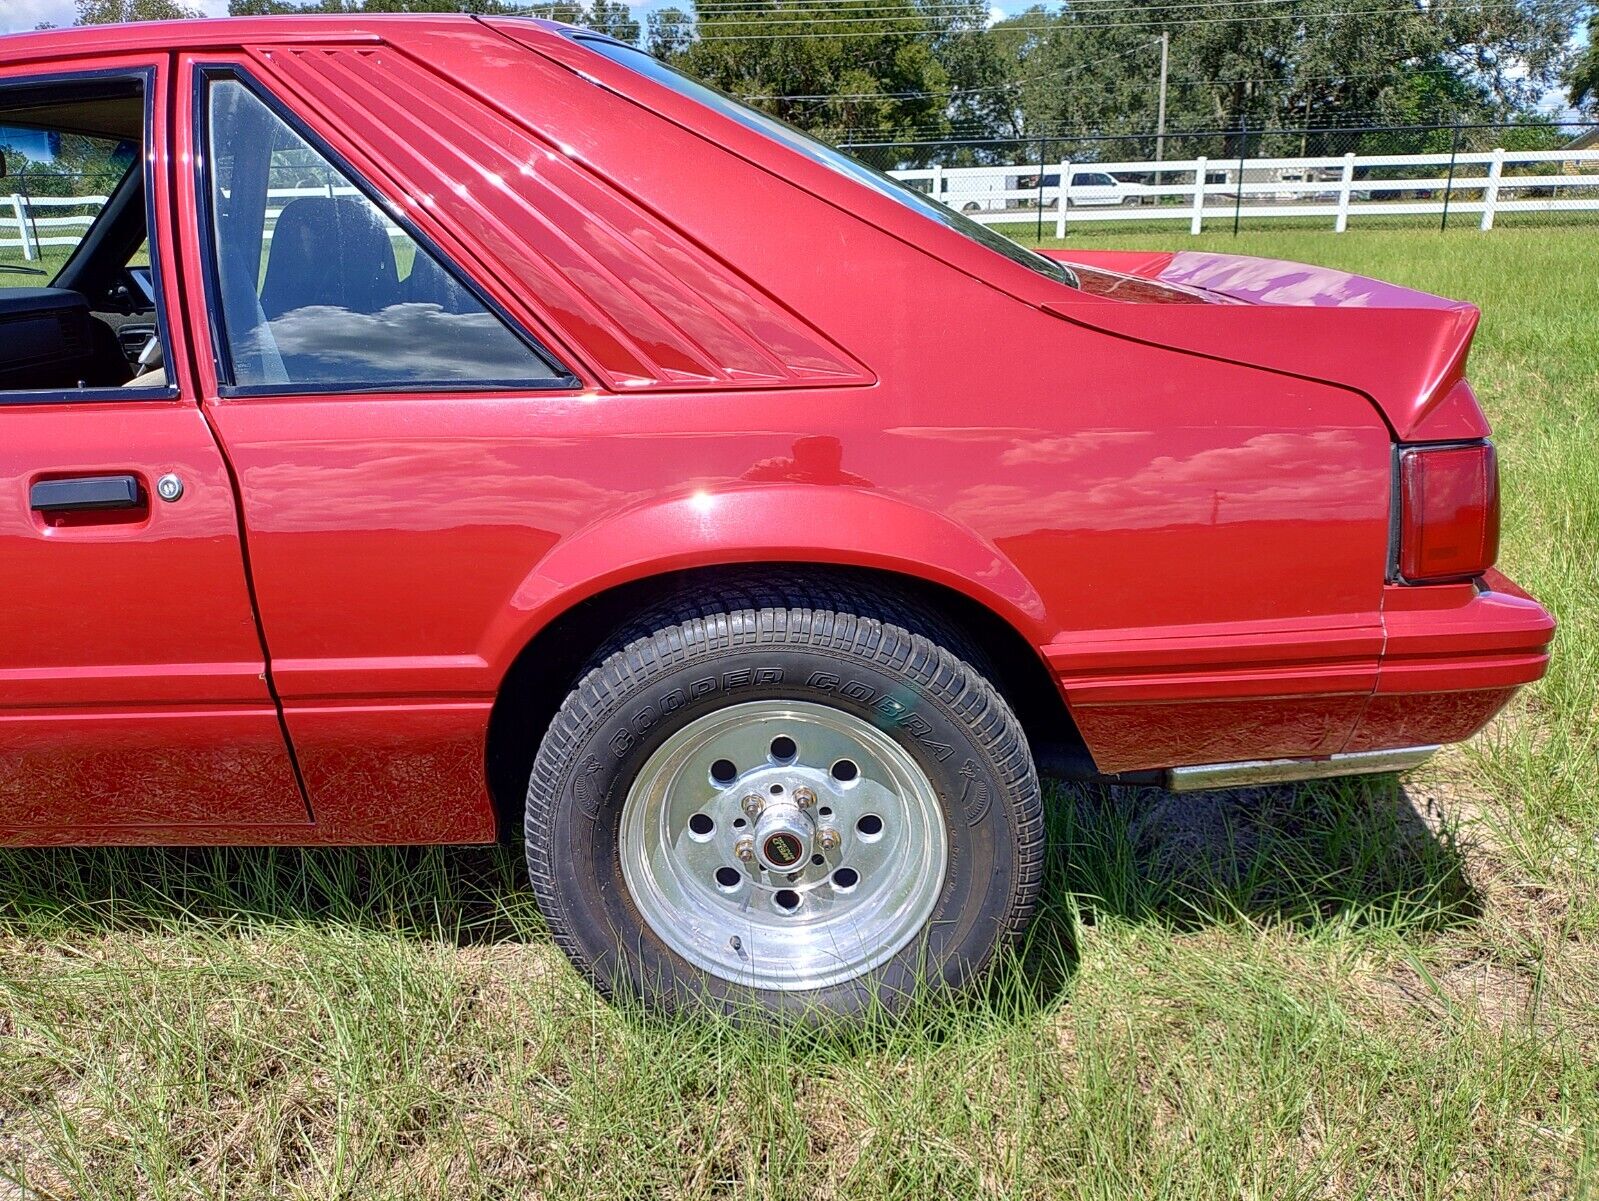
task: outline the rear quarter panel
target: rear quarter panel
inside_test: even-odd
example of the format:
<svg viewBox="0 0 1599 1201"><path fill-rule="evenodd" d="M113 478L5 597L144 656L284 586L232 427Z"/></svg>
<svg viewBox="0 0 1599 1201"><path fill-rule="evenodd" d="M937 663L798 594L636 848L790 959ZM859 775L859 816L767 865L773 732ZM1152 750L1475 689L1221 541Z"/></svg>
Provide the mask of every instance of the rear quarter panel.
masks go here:
<svg viewBox="0 0 1599 1201"><path fill-rule="evenodd" d="M1116 770L1225 758L1236 747L1281 754L1326 753L1346 739L1375 681L1389 509L1389 434L1366 399L1350 391L1126 340L1066 322L719 145L721 129L689 130L487 31L370 50L256 48L245 58L252 70L564 358L583 382L567 394L303 397L211 402L240 481L253 568L277 680L319 818L353 839L371 818L357 794L397 796L437 765L481 762L482 721L511 660L555 613L607 583L697 563L787 559L901 564L953 583L1013 621L1056 673L1101 768ZM751 383L690 334L704 305L656 286L663 248L686 261L676 277L720 280L738 294L715 307L746 335L765 314L814 350L809 368L785 358L778 378ZM393 840L478 836L488 816L477 777L385 828ZM379 716L432 749L389 777L361 746ZM636 339L595 296L600 285L663 332L657 341ZM449 111L457 131L416 152L416 113ZM618 201L605 221L586 219L575 198L596 188ZM704 377L686 381L667 361L687 345ZM443 804L469 810L461 821L423 819ZM403 72L405 91L381 85Z"/></svg>

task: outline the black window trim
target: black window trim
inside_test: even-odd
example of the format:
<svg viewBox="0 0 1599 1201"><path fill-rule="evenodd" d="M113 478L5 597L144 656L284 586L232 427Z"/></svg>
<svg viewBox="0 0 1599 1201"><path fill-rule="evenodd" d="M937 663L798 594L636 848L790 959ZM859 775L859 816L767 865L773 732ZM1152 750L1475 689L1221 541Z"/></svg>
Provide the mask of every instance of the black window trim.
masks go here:
<svg viewBox="0 0 1599 1201"><path fill-rule="evenodd" d="M235 62L194 62L192 91L194 179L200 239L200 262L218 396L225 400L282 397L331 397L373 395L517 394L574 391L584 387L581 378L489 294L388 198L383 197L353 164L313 130L248 70ZM499 320L517 338L559 375L548 380L466 380L332 385L299 383L239 386L234 381L221 302L213 207L209 128L211 83L224 80L238 82L335 168L362 195L436 261L442 269Z"/></svg>
<svg viewBox="0 0 1599 1201"><path fill-rule="evenodd" d="M155 211L155 165L151 152L155 128L157 67L152 63L140 66L103 68L87 71L58 71L0 78L0 93L22 87L52 86L81 81L134 81L140 85L144 111L144 144L140 149L141 167L145 174L145 211L158 335L170 365L172 348ZM170 367L166 388L95 388L0 390L0 406L77 405L132 402L169 402L180 398L180 389L172 382ZM78 251L75 247L68 264Z"/></svg>

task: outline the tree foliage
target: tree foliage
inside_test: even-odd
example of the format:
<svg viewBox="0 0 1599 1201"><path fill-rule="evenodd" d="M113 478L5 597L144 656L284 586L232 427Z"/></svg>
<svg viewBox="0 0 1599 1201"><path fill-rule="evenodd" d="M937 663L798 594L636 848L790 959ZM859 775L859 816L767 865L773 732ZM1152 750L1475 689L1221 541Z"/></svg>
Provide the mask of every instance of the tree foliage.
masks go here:
<svg viewBox="0 0 1599 1201"><path fill-rule="evenodd" d="M1150 131L1156 124L1161 32L1171 35L1167 129L1248 129L1498 121L1527 116L1546 89L1564 81L1574 104L1599 107L1599 15L1590 16L1589 47L1573 55L1572 37L1585 0L1275 0L1267 5L1224 0L1124 0L1038 5L993 24L987 0L712 0L655 9L641 21L623 0L230 0L232 13L457 11L531 14L584 25L649 50L697 76L800 126L832 139L922 141L952 137L1019 138ZM80 23L198 15L181 0L77 0Z"/></svg>
<svg viewBox="0 0 1599 1201"><path fill-rule="evenodd" d="M188 19L197 18L203 15L200 10L174 0L76 0L76 22L79 26L157 20Z"/></svg>
<svg viewBox="0 0 1599 1201"><path fill-rule="evenodd" d="M1234 5L1195 21L1179 0L1122 0L1108 19L1104 7L1086 5L1054 14L1036 8L995 28L1015 63L1025 124L1032 130L1142 131L1154 128L1157 112L1160 33L1171 36L1167 121L1175 129L1498 120L1528 109L1558 76L1571 32L1571 5L1540 0L1431 0L1427 3L1367 0L1353 17L1349 0L1295 0L1270 6Z"/></svg>
<svg viewBox="0 0 1599 1201"><path fill-rule="evenodd" d="M778 116L832 138L929 136L950 131L958 76L971 74L976 64L950 52L955 43L981 32L987 23L987 4L979 0L844 0L821 7L813 0L774 0L737 6L711 2L697 7L693 39L678 56L679 66L731 93L751 99Z"/></svg>
<svg viewBox="0 0 1599 1201"><path fill-rule="evenodd" d="M74 134L62 134L52 139L52 153L46 160L33 160L11 146L0 146L7 168L7 190L34 196L66 197L70 196L109 195L137 159L137 146Z"/></svg>
<svg viewBox="0 0 1599 1201"><path fill-rule="evenodd" d="M1587 27L1587 45L1581 54L1576 56L1569 69L1565 80L1570 101L1574 106L1599 114L1599 9L1590 16Z"/></svg>

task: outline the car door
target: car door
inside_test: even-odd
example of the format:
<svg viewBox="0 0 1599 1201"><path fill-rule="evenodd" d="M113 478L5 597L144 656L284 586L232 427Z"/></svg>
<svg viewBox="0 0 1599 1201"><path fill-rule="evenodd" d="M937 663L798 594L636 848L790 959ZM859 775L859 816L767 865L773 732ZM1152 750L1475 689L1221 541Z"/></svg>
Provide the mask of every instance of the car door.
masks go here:
<svg viewBox="0 0 1599 1201"><path fill-rule="evenodd" d="M31 246L9 245L0 227L0 303L0 706L0 841L12 844L109 841L218 841L304 828L309 818L272 694L250 594L229 468L195 399L182 323L167 320L166 301L181 290L168 214L167 55L109 57L46 70L12 66L0 71L0 124L45 131L41 158L18 163L4 189L30 196ZM140 363L124 361L111 308L140 309L121 282L102 286L109 270L154 293L148 320L154 339ZM72 168L84 161L122 172L108 183Z"/></svg>
<svg viewBox="0 0 1599 1201"><path fill-rule="evenodd" d="M564 440L547 436L553 410L571 410L578 382L405 215L412 197L387 193L325 140L328 135L264 61L187 57L181 122L197 167L180 202L181 238L202 265L207 287L190 292L191 325L206 339L199 360L205 405L237 473L248 547L274 680L319 831L349 841L482 842L496 833L484 780L485 733L501 669L485 661L480 651L491 596L499 600L556 539L545 523L588 483L552 475Z"/></svg>

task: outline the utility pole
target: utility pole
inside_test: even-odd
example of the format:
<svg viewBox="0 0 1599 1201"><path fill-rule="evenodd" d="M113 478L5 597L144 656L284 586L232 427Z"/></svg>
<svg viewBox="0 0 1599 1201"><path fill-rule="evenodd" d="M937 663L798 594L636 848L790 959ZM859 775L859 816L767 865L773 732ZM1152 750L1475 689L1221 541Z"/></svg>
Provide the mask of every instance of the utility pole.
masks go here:
<svg viewBox="0 0 1599 1201"><path fill-rule="evenodd" d="M1161 44L1161 51L1156 148L1155 157L1157 168L1154 174L1154 184L1158 187L1161 183L1161 173L1158 165L1163 161L1170 38L1169 31L1164 31L1160 36Z"/></svg>

